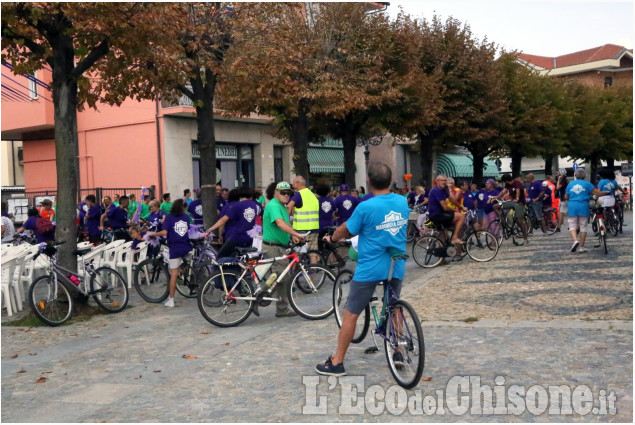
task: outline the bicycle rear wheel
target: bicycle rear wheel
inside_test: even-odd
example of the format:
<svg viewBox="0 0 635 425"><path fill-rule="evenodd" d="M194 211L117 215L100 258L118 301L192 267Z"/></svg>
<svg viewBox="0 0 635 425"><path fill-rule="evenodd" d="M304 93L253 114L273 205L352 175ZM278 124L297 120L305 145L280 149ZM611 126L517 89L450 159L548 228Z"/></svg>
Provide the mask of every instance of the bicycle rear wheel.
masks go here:
<svg viewBox="0 0 635 425"><path fill-rule="evenodd" d="M410 242L416 241L415 240L419 234L419 232L414 221L410 220L408 221L407 230L407 235L406 233L407 239L407 243L412 243Z"/></svg>
<svg viewBox="0 0 635 425"><path fill-rule="evenodd" d="M494 235L485 231L475 231L468 237L465 247L468 255L474 260L480 262L486 262L492 260L497 254L499 249L499 245Z"/></svg>
<svg viewBox="0 0 635 425"><path fill-rule="evenodd" d="M319 320L328 317L334 310L332 296L335 284L335 276L329 268L317 265L311 265L308 267L300 268L294 275L288 289L288 296L290 305L296 313L304 318L311 320Z"/></svg>
<svg viewBox="0 0 635 425"><path fill-rule="evenodd" d="M129 298L129 294L127 285L121 274L109 267L105 266L97 269L91 278L90 283L91 292L94 292L93 297L96 303L107 312L114 313L124 310L127 305Z"/></svg>
<svg viewBox="0 0 635 425"><path fill-rule="evenodd" d="M58 326L64 323L71 318L73 307L73 300L66 286L60 281L56 282L54 276L46 275L38 278L29 286L29 303L34 314L39 319L50 326Z"/></svg>
<svg viewBox="0 0 635 425"><path fill-rule="evenodd" d="M399 385L407 389L411 389L419 383L424 369L425 355L424 336L418 316L412 307L406 302L402 300L397 300L390 306L386 324L386 338L384 342L387 363L392 375Z"/></svg>
<svg viewBox="0 0 635 425"><path fill-rule="evenodd" d="M147 259L138 265L135 271L134 282L135 288L140 296L147 302L154 303L159 303L165 300L169 294L169 286L170 276L167 266L164 262L162 256Z"/></svg>
<svg viewBox="0 0 635 425"><path fill-rule="evenodd" d="M415 243L412 248L412 256L415 261L420 267L431 268L440 264L445 255L445 249L444 245L439 238L432 236L424 236Z"/></svg>
<svg viewBox="0 0 635 425"><path fill-rule="evenodd" d="M518 223L514 221L511 231L512 242L517 246L521 246L524 245L525 241L523 235L522 230L519 224Z"/></svg>
<svg viewBox="0 0 635 425"><path fill-rule="evenodd" d="M558 227L558 220L556 215L554 211L548 211L544 213L544 218L545 222L546 234L551 235L555 233Z"/></svg>
<svg viewBox="0 0 635 425"><path fill-rule="evenodd" d="M253 289L249 283L243 279L239 279L241 275L231 272L225 272L214 275L204 284L199 289L197 296L197 302L199 310L205 319L216 326L221 327L231 327L236 326L245 321L251 313L254 300L239 300L233 299L234 296L251 298L253 295ZM226 294L223 284L223 278L228 291ZM227 294L231 291L232 296Z"/></svg>
<svg viewBox="0 0 635 425"><path fill-rule="evenodd" d="M350 290L350 283L353 277L353 272L346 269L340 272L336 278L336 282L334 287L333 296L334 313L337 325L340 329L342 325L346 301L348 298ZM366 337L370 324L370 307L367 305L358 318L354 336L351 342L354 343L360 343Z"/></svg>

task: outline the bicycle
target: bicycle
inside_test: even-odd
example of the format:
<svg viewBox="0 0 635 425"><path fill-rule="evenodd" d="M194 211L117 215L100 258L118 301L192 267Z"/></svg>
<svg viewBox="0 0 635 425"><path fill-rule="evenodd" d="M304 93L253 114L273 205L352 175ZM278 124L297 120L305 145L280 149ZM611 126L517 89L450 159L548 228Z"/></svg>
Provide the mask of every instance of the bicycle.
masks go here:
<svg viewBox="0 0 635 425"><path fill-rule="evenodd" d="M224 262L212 262L220 270L204 284L198 293L198 306L201 313L208 322L220 327L229 327L236 326L245 321L253 311L256 304L265 307L279 299L271 296L272 292L286 275L297 265L297 269L293 273L287 292L289 303L295 312L305 319L314 320L324 319L334 312L330 297L335 281L335 275L326 267L315 264L307 265L302 262L297 252L293 251L294 247L304 245L301 243L290 246L287 254L276 258L262 259L260 254L256 258L240 257ZM272 263L284 260L290 260L286 268L273 280L263 281ZM235 270L226 271L225 267ZM254 291L254 285L259 287Z"/></svg>
<svg viewBox="0 0 635 425"><path fill-rule="evenodd" d="M302 253L300 260L304 265L317 264L325 266L333 270L337 274L344 267L349 259L348 253L351 245L348 241L329 242L322 239L322 248L319 250L310 250L305 253ZM323 229L327 235L332 235L337 227L333 226Z"/></svg>
<svg viewBox="0 0 635 425"><path fill-rule="evenodd" d="M85 264L83 256L90 252L91 248L73 251L73 254L82 258L83 275L74 272L63 267L57 263L57 247L65 242L61 242L42 243L33 259L34 262L40 254L45 254L49 259L48 273L34 280L29 287L28 300L31 308L36 317L50 326L59 326L71 318L73 309L73 300L71 293L76 292L85 297L92 296L95 302L104 310L109 313L115 313L123 311L128 303L129 295L126 283L122 276L112 268L105 266L95 269L92 262ZM90 276L90 285L88 289L88 280Z"/></svg>
<svg viewBox="0 0 635 425"><path fill-rule="evenodd" d="M467 255L474 260L480 262L486 262L491 260L497 255L500 245L494 234L487 231L474 229L474 224L477 220L477 216L475 211L468 211L465 218L465 226L458 238L464 242L464 249L460 250L451 244L453 226L448 227L436 225L431 219L424 225L436 231L431 235L423 236L412 246L412 255L414 260L420 267L431 268L440 264L444 258L453 257L457 261Z"/></svg>
<svg viewBox="0 0 635 425"><path fill-rule="evenodd" d="M615 207L617 218L619 222L619 233L623 233L624 212L625 208L625 202L622 194L616 194L616 203Z"/></svg>
<svg viewBox="0 0 635 425"><path fill-rule="evenodd" d="M507 240L511 238L514 245L519 246L524 245L524 240L520 226L515 219L515 213L513 207L506 212L503 210L500 214L506 219L497 218L490 222L488 225L487 231L495 236L498 241L499 245L502 244L503 240ZM502 206L503 202L499 200L495 201Z"/></svg>
<svg viewBox="0 0 635 425"><path fill-rule="evenodd" d="M540 228L544 234L548 235L552 235L556 232L557 228L557 217L555 212L555 208L550 207L542 208L543 214L543 218L545 222L545 226L543 228L541 220L536 216L534 211L531 206L525 206L525 214L524 218L526 223L527 223L528 229L532 229L536 230Z"/></svg>
<svg viewBox="0 0 635 425"><path fill-rule="evenodd" d="M372 297L370 303L364 309L358 318L356 331L352 343L359 343L364 340L370 327L371 311L375 327L371 332L375 346L366 350L367 353L379 351L376 336L380 336L384 341L384 345L387 363L392 375L399 385L407 389L415 387L420 380L423 372L425 360L425 352L424 337L419 318L411 305L397 297L391 284L395 263L408 258L407 254L393 249L389 250L391 257L391 264L388 279L379 284L384 286L381 310L378 314L377 308L380 304L378 297ZM344 270L338 275L333 291L333 306L338 327L342 327L342 317L353 274L351 270Z"/></svg>
<svg viewBox="0 0 635 425"><path fill-rule="evenodd" d="M598 242L594 247L602 246L604 250L605 254L608 254L608 249L606 241L606 229L604 219L604 212L606 209L596 204L597 205L591 208L593 220L592 219L593 227L597 229Z"/></svg>
<svg viewBox="0 0 635 425"><path fill-rule="evenodd" d="M187 255L181 264L176 284L176 291L186 298L196 298L199 286L206 281L214 272L214 261L218 255L208 240L202 238L193 240L193 252ZM136 268L134 274L134 286L138 293L147 303L159 303L165 300L169 294L170 273L167 262L169 257L169 250L165 245L162 254L148 258L140 263Z"/></svg>

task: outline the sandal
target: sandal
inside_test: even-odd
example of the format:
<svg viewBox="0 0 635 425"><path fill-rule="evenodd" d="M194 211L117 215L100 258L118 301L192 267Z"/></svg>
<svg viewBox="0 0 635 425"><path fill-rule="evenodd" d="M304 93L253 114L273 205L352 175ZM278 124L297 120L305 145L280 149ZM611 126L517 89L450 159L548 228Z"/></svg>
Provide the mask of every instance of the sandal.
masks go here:
<svg viewBox="0 0 635 425"><path fill-rule="evenodd" d="M459 239L456 239L452 240L451 244L454 245L463 245L466 243L463 240Z"/></svg>

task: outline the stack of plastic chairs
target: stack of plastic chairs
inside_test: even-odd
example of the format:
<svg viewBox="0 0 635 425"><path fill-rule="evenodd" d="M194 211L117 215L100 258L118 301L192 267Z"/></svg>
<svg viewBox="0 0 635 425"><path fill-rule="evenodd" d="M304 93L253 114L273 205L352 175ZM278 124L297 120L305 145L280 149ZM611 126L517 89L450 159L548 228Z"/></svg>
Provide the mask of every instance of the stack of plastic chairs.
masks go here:
<svg viewBox="0 0 635 425"><path fill-rule="evenodd" d="M124 274L127 282L128 288L132 288L133 268L146 258L148 246L148 242L140 242L137 247L138 250L132 251L129 246L122 245L123 249L118 250L115 265L118 268L124 270Z"/></svg>
<svg viewBox="0 0 635 425"><path fill-rule="evenodd" d="M12 316L14 311L21 311L23 308L23 299L19 277L16 280L15 271L20 269L23 260L33 248L37 249L38 247L24 244L13 247L7 247L3 250L2 255L1 292L3 301L7 310L8 316Z"/></svg>

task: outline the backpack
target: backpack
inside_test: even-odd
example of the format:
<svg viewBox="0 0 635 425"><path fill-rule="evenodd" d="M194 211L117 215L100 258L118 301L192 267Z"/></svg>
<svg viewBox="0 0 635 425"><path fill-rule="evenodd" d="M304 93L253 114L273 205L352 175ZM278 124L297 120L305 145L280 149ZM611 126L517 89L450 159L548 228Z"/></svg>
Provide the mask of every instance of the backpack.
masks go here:
<svg viewBox="0 0 635 425"><path fill-rule="evenodd" d="M46 235L54 233L55 229L55 228L50 220L44 217L40 216L36 219L36 222L35 224L37 233L41 235Z"/></svg>

